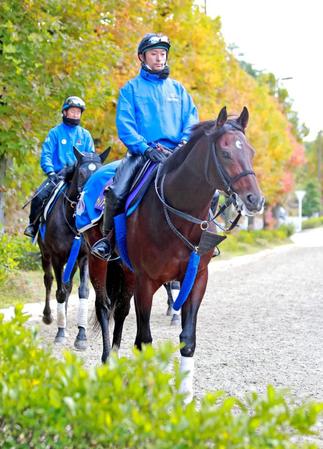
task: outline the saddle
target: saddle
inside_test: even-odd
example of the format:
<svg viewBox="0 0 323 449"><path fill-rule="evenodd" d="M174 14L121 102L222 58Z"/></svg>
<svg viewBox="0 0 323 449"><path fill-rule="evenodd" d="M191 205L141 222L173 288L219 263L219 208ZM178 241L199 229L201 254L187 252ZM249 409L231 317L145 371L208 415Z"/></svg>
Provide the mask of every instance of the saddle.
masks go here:
<svg viewBox="0 0 323 449"><path fill-rule="evenodd" d="M149 187L156 175L158 164L148 160L144 165L137 175L130 189L128 197L126 201L125 207L125 211L127 216L131 215L136 209L140 203Z"/></svg>
<svg viewBox="0 0 323 449"><path fill-rule="evenodd" d="M48 217L60 195L66 188L67 186L66 182L64 180L60 180L56 186L51 193L43 206L43 210L38 221L38 230L37 230L35 239L36 241L37 237L38 231L40 234L43 241L45 237L46 227L46 221Z"/></svg>

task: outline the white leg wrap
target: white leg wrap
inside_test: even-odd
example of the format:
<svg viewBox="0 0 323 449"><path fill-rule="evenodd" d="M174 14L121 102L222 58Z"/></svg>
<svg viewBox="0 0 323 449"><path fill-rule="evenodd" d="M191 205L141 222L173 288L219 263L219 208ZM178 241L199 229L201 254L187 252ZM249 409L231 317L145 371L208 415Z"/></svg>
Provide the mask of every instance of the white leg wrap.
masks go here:
<svg viewBox="0 0 323 449"><path fill-rule="evenodd" d="M77 325L86 329L87 328L88 316L88 300L85 298L80 298L79 301L78 318Z"/></svg>
<svg viewBox="0 0 323 449"><path fill-rule="evenodd" d="M57 303L57 326L60 328L66 328L66 318L65 307L65 303Z"/></svg>
<svg viewBox="0 0 323 449"><path fill-rule="evenodd" d="M186 394L186 398L184 399L184 403L186 404L190 403L193 399L193 387L194 365L194 358L192 357L187 357L181 356L180 369L181 372L186 374L185 378L182 381L180 388L180 393L182 393Z"/></svg>
<svg viewBox="0 0 323 449"><path fill-rule="evenodd" d="M179 311L173 309L172 307L172 315L180 315L181 313L181 309L177 310Z"/></svg>

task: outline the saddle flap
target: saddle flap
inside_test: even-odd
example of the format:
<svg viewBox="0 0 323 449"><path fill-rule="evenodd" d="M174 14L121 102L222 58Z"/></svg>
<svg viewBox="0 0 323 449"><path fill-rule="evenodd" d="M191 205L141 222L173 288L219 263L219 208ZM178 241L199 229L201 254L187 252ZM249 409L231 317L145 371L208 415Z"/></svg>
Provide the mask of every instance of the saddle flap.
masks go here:
<svg viewBox="0 0 323 449"><path fill-rule="evenodd" d="M58 198L58 197L63 189L64 185L65 187L66 185L64 180L60 180L50 195L46 205L44 209L43 216L44 221L46 221L48 215Z"/></svg>
<svg viewBox="0 0 323 449"><path fill-rule="evenodd" d="M130 193L126 201L125 210L128 217L136 209L147 190L155 176L157 170L158 164L154 163L150 161L147 161L139 173L134 182L130 190Z"/></svg>

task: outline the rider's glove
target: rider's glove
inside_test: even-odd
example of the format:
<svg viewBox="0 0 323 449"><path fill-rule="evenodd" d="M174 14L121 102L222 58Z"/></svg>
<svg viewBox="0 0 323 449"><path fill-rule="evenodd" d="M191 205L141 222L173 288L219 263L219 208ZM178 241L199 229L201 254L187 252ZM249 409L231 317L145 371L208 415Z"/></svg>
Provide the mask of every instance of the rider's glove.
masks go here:
<svg viewBox="0 0 323 449"><path fill-rule="evenodd" d="M163 163L171 153L167 150L165 150L161 147L159 146L155 146L157 147L148 147L144 154L146 158L150 159L152 162L159 163Z"/></svg>
<svg viewBox="0 0 323 449"><path fill-rule="evenodd" d="M74 172L75 168L75 164L73 165L64 167L64 168L60 170L57 174L59 180L70 180Z"/></svg>
<svg viewBox="0 0 323 449"><path fill-rule="evenodd" d="M57 184L59 180L59 177L55 172L51 172L47 174L49 181L53 183Z"/></svg>

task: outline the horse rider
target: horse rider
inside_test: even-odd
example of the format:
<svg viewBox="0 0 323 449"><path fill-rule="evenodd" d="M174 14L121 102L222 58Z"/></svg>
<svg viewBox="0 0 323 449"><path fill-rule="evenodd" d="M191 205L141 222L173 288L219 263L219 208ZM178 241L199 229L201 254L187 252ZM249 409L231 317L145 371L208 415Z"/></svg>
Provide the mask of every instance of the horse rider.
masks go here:
<svg viewBox="0 0 323 449"><path fill-rule="evenodd" d="M62 108L62 123L51 129L48 134L42 146L40 164L42 169L47 176L47 178L37 190L31 202L29 222L24 234L34 239L37 232L38 222L43 210L43 208L60 179L64 179L69 170L73 167L76 160L73 150L73 145L82 153L95 151L93 140L89 131L80 126L81 116L85 109L85 102L80 98L76 96L70 96L64 100Z"/></svg>
<svg viewBox="0 0 323 449"><path fill-rule="evenodd" d="M114 248L113 223L114 216L123 209L127 194L136 174L146 161L150 160L156 163L163 163L171 152L175 151L185 144L189 138L191 126L198 122L198 113L191 97L181 83L169 77L169 67L167 63L170 46L169 38L162 34L150 33L145 35L139 44L137 53L141 64L140 74L123 86L120 90L117 108L116 123L119 138L127 148L128 152L118 168L112 184L105 192L105 206L103 218L103 238L95 243L91 249L91 253L104 260L109 260Z"/></svg>

